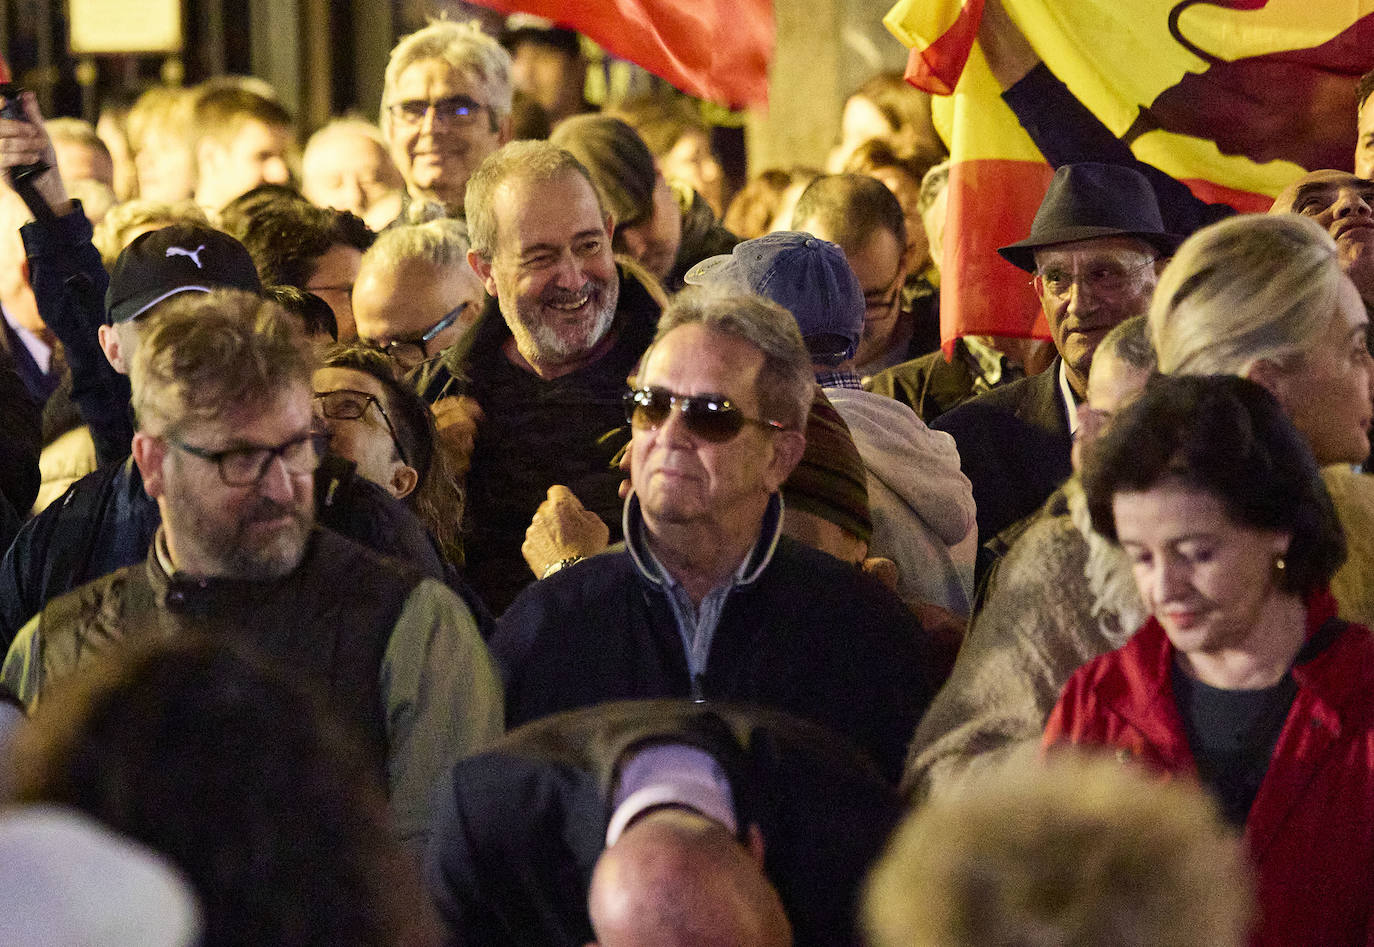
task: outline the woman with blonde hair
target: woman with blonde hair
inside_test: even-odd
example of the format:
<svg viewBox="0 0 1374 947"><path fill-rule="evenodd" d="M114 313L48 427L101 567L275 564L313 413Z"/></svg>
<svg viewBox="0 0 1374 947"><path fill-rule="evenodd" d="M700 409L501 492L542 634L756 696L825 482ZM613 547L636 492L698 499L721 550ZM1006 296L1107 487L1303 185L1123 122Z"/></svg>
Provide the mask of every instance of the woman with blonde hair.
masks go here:
<svg viewBox="0 0 1374 947"><path fill-rule="evenodd" d="M1350 543L1349 558L1331 582L1342 616L1368 624L1374 621L1374 482L1350 468L1366 461L1370 453L1369 429L1374 412L1374 362L1368 350L1368 316L1357 289L1340 267L1335 244L1325 230L1308 219L1290 214L1236 216L1201 229L1184 242L1160 278L1147 319L1161 374L1233 374L1258 382L1274 395L1315 456Z"/></svg>

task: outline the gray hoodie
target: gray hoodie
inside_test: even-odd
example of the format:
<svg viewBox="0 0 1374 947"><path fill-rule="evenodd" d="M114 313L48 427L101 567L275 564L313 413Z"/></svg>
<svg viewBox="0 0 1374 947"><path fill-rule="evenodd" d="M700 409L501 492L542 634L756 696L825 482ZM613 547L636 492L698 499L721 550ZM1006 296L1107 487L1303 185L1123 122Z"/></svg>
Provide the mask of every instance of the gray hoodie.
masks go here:
<svg viewBox="0 0 1374 947"><path fill-rule="evenodd" d="M930 430L906 404L866 391L834 387L825 389L826 395L847 424L867 471L869 499L874 528L869 555L891 558L899 567L898 595L909 604L920 601L936 604L960 615L970 614L974 563L977 547L974 503L970 482L962 473L954 440L946 433Z"/></svg>

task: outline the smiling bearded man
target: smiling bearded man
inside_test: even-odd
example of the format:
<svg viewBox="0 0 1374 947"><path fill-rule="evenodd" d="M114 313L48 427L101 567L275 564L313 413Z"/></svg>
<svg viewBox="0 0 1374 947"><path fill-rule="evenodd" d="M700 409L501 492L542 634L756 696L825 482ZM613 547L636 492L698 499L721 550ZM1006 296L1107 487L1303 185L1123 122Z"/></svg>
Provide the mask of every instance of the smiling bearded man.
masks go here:
<svg viewBox="0 0 1374 947"><path fill-rule="evenodd" d="M584 167L565 151L544 141L521 141L506 145L486 160L470 178L465 200L471 245L467 260L492 296L468 342L453 346L418 372L417 385L439 414L441 430L451 412L465 411L475 430L467 479L466 564L469 578L498 614L532 578L520 549L533 514L555 484L568 487L601 520L619 526L621 473L612 462L630 436L619 401L624 382L652 338L660 308L643 284L615 264L611 247L612 223Z"/></svg>

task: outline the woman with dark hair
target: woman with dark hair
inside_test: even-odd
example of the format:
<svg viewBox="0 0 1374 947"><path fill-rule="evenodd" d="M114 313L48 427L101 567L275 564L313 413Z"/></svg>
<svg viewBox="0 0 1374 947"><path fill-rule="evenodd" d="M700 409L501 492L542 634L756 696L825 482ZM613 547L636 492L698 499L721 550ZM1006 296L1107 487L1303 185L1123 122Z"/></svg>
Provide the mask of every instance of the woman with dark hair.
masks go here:
<svg viewBox="0 0 1374 947"><path fill-rule="evenodd" d="M1150 619L1123 647L1090 661L1071 676L1047 724L1043 743L1107 744L1163 773L1194 776L1215 796L1228 820L1243 829L1258 873L1260 918L1254 944L1366 945L1374 934L1374 639L1367 628L1338 619L1328 583L1345 556L1344 536L1308 445L1275 398L1257 384L1234 376L1176 376L1154 380L1087 454L1083 481L1094 528L1124 549Z"/></svg>
<svg viewBox="0 0 1374 947"><path fill-rule="evenodd" d="M313 698L259 661L223 643L194 638L118 650L111 659L48 693L14 744L15 800L62 805L78 810L167 857L184 873L202 903L205 925L204 945L415 945L435 943L436 923L423 895L415 867L391 836L380 777L365 761L370 759Z"/></svg>

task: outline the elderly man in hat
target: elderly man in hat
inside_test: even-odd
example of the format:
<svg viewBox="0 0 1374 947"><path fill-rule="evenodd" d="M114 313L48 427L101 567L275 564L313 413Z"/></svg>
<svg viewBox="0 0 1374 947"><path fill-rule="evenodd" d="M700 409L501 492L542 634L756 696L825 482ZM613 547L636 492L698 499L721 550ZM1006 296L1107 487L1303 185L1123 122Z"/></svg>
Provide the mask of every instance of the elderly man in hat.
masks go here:
<svg viewBox="0 0 1374 947"><path fill-rule="evenodd" d="M1146 312L1162 262L1182 240L1165 230L1150 183L1135 170L1115 165L1083 163L1063 166L1056 173L1026 239L998 250L1005 259L1031 274L1058 355L1047 371L977 397L938 418L932 426L952 434L958 447L962 469L973 485L979 535L983 542L1035 511L1071 472L1070 454L1078 404L1083 400L1093 354L1104 336L1121 321Z"/></svg>

